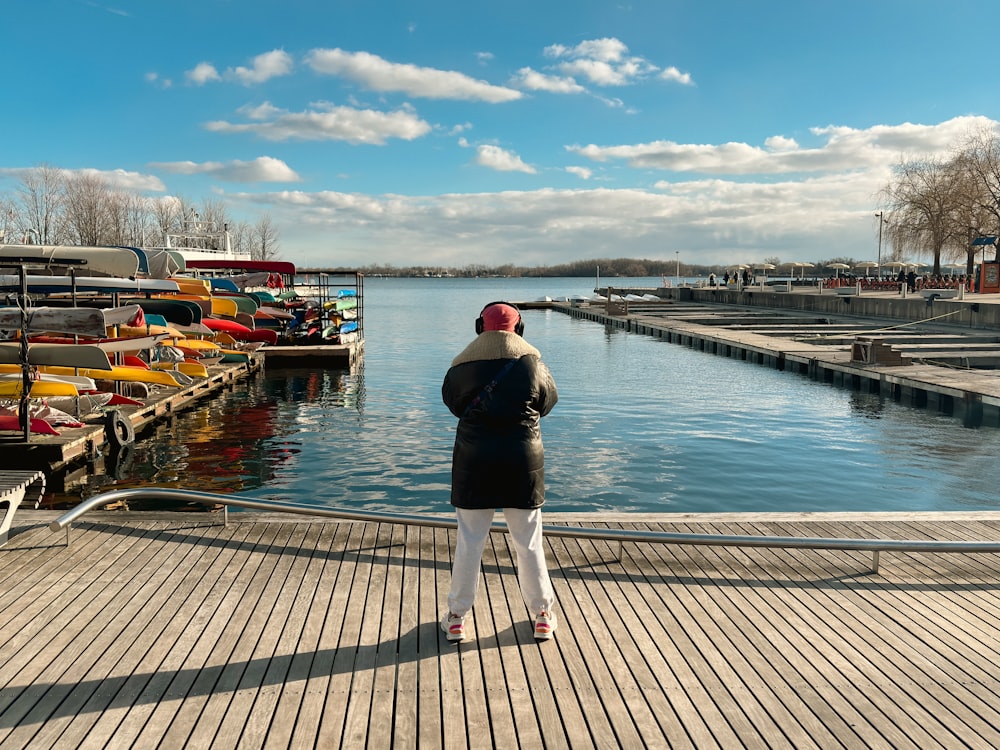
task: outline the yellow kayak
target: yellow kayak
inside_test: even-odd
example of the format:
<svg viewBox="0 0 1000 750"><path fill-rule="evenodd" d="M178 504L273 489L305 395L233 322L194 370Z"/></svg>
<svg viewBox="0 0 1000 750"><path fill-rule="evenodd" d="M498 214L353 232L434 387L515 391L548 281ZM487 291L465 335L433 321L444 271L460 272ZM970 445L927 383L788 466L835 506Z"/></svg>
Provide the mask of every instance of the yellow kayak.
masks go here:
<svg viewBox="0 0 1000 750"><path fill-rule="evenodd" d="M174 340L175 345L195 350L204 351L211 351L219 349L219 344L208 340L196 338L181 338Z"/></svg>
<svg viewBox="0 0 1000 750"><path fill-rule="evenodd" d="M180 372L193 377L200 377L204 378L208 376L208 372L207 367L199 363L193 362L179 362L175 363L167 362L156 362L151 366L156 370L169 372L173 370Z"/></svg>
<svg viewBox="0 0 1000 750"><path fill-rule="evenodd" d="M171 277L167 280L177 283L179 292L192 295L208 297L211 293L211 282L207 280L197 279L186 277Z"/></svg>
<svg viewBox="0 0 1000 750"><path fill-rule="evenodd" d="M139 327L125 326L118 326L118 337L129 337L144 338L148 336L153 336L166 335L166 336L183 338L184 334L181 330L172 326L166 326L155 324Z"/></svg>
<svg viewBox="0 0 1000 750"><path fill-rule="evenodd" d="M177 387L182 386L169 372L156 370L148 370L143 368L126 366L115 366L108 370L92 370L50 366L38 368L43 372L67 375L75 374L90 378L126 382L139 382Z"/></svg>
<svg viewBox="0 0 1000 750"><path fill-rule="evenodd" d="M34 398L44 398L66 396L78 396L77 387L71 383L53 381L37 380L32 382L29 397ZM19 380L5 380L0 380L0 397L9 398L20 398L23 392L23 382Z"/></svg>

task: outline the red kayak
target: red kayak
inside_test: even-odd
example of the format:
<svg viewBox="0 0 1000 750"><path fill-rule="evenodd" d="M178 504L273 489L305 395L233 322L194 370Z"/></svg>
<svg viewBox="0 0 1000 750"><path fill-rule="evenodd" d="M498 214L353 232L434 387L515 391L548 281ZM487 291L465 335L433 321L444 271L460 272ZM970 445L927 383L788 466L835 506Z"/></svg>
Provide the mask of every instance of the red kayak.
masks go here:
<svg viewBox="0 0 1000 750"><path fill-rule="evenodd" d="M218 332L224 332L229 334L238 339L242 336L248 335L252 333L251 329L235 321L223 319L205 317L201 323L211 330Z"/></svg>
<svg viewBox="0 0 1000 750"><path fill-rule="evenodd" d="M60 435L49 423L42 419L30 418L30 430L31 434ZM6 416L0 415L0 431L10 431L21 432L20 419L16 416Z"/></svg>

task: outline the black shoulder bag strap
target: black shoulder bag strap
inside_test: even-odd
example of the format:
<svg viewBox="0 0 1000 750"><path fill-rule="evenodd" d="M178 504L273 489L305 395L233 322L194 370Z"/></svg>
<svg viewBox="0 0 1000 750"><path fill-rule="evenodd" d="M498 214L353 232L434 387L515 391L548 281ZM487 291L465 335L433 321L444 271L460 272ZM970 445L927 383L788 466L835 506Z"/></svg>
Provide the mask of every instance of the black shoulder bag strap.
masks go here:
<svg viewBox="0 0 1000 750"><path fill-rule="evenodd" d="M519 359L511 359L507 363L493 379L490 383L485 386L481 393L474 398L467 406L463 413L461 418L465 418L471 411L475 407L489 397L500 381L512 368Z"/></svg>

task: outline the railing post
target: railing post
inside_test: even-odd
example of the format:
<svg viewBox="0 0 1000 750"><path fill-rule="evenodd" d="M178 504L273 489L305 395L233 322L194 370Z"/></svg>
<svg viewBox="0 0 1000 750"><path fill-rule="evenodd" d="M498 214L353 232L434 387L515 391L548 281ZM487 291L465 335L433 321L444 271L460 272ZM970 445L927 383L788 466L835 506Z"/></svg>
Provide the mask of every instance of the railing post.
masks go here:
<svg viewBox="0 0 1000 750"><path fill-rule="evenodd" d="M879 571L879 559L880 551L876 549L873 551L872 562L872 568L871 572L876 575Z"/></svg>

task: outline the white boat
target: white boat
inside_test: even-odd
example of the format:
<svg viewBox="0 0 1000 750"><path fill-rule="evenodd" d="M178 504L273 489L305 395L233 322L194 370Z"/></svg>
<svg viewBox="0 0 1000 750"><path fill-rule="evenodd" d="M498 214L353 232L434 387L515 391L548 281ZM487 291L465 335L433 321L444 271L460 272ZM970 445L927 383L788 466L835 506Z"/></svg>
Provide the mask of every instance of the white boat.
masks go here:
<svg viewBox="0 0 1000 750"><path fill-rule="evenodd" d="M189 261L248 261L252 259L249 253L239 253L233 250L227 224L220 229L212 222L202 220L194 214L194 218L185 219L182 231L165 233L163 246L147 248L152 251L158 250L175 253L184 259L185 264Z"/></svg>

